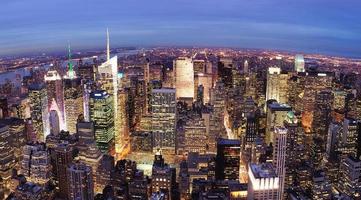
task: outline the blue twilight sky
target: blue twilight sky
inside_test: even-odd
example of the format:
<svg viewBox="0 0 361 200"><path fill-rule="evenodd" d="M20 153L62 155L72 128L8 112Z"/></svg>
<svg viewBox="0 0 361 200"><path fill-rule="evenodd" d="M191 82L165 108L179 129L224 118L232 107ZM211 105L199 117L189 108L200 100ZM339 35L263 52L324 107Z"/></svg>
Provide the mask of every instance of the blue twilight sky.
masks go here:
<svg viewBox="0 0 361 200"><path fill-rule="evenodd" d="M28 52L42 52L58 50L65 50L68 42L76 49L105 47L105 34L106 26L110 29L112 47L127 46L145 46L168 45L195 46L222 46L248 48L261 48L312 52L357 57L361 57L361 0L0 0L0 55L7 55Z"/></svg>

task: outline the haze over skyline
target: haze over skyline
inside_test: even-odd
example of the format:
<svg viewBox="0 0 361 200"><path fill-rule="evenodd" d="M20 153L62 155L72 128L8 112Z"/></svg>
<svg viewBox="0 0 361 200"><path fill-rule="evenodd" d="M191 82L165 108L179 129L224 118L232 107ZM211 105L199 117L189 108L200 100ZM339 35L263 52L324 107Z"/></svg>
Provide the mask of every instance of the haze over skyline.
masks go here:
<svg viewBox="0 0 361 200"><path fill-rule="evenodd" d="M0 4L0 55L7 55L31 52L45 52L65 49L68 42L76 49L95 48L105 48L105 30L108 26L110 30L112 47L125 46L167 46L171 45L188 46L217 46L247 48L260 48L297 51L354 57L361 57L361 14L358 10L361 6L361 2L357 0L311 0L299 1L277 0L261 0L257 1L233 0L222 1L216 0L175 0L171 1L161 0L148 1L142 0L138 1L126 0L121 1L107 0L100 1L94 0L55 0L51 1L43 0L3 0Z"/></svg>

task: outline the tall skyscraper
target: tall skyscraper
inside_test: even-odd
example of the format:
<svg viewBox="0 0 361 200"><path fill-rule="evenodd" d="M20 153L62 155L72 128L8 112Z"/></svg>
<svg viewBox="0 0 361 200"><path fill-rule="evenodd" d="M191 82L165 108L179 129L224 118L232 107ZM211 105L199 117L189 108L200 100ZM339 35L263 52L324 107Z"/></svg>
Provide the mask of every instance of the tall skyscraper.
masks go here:
<svg viewBox="0 0 361 200"><path fill-rule="evenodd" d="M241 144L240 140L219 139L217 143L216 169L216 179L219 180L239 180L240 160L240 154Z"/></svg>
<svg viewBox="0 0 361 200"><path fill-rule="evenodd" d="M55 167L56 177L55 177L58 183L59 190L58 194L60 198L66 199L70 193L69 189L69 182L67 174L68 165L73 162L73 148L70 144L66 143L60 143L55 149Z"/></svg>
<svg viewBox="0 0 361 200"><path fill-rule="evenodd" d="M280 103L284 103L282 104L288 103L288 82L289 76L287 73L283 73L281 72L281 68L277 67L270 67L268 70L267 79L266 96L266 100L274 99L275 100Z"/></svg>
<svg viewBox="0 0 361 200"><path fill-rule="evenodd" d="M58 107L54 99L50 108L49 119L50 129L50 133L54 134L58 134L61 130L65 130L64 121L62 117L64 117L63 116Z"/></svg>
<svg viewBox="0 0 361 200"><path fill-rule="evenodd" d="M273 138L274 132L274 128L278 126L283 126L284 122L287 118L287 116L288 112L292 110L292 108L286 104L280 104L276 102L272 102L274 103L268 104L266 120L266 136L265 141L268 145L269 144L274 141Z"/></svg>
<svg viewBox="0 0 361 200"><path fill-rule="evenodd" d="M305 63L303 55L297 54L295 57L295 71L298 72L305 72Z"/></svg>
<svg viewBox="0 0 361 200"><path fill-rule="evenodd" d="M94 195L93 188L94 187L91 167L88 166L82 163L71 163L67 169L67 174L66 174L68 181L68 188L69 186L68 195L68 199L73 200L94 199Z"/></svg>
<svg viewBox="0 0 361 200"><path fill-rule="evenodd" d="M174 74L175 80L176 96L177 100L179 98L193 98L194 100L194 71L192 59L184 57L178 57L174 62L173 68L175 71L175 76Z"/></svg>
<svg viewBox="0 0 361 200"><path fill-rule="evenodd" d="M89 106L90 119L93 123L94 121L95 139L98 147L103 153L107 153L114 154L114 117L113 96L110 96L106 91L102 90L91 92Z"/></svg>
<svg viewBox="0 0 361 200"><path fill-rule="evenodd" d="M63 80L64 92L64 108L65 112L66 130L73 134L76 132L76 125L78 117L83 114L83 101L82 92L81 78L76 76L76 74L73 68L73 66L71 58L70 46L69 45L68 54L68 69L66 77L65 75Z"/></svg>
<svg viewBox="0 0 361 200"><path fill-rule="evenodd" d="M64 119L64 102L63 83L61 77L57 71L55 70L49 70L44 77L45 82L46 86L48 101L48 110L50 113L52 106L53 108L53 100L55 103L57 108L59 108L59 113L60 111L61 117L59 114L59 119L65 120ZM63 124L66 122L62 121L59 123ZM62 130L66 127L61 127Z"/></svg>
<svg viewBox="0 0 361 200"><path fill-rule="evenodd" d="M48 135L50 131L49 122L48 105L47 92L45 87L41 84L34 84L29 86L29 96L30 102L31 116L33 128L35 132L38 141L45 141L46 136Z"/></svg>
<svg viewBox="0 0 361 200"><path fill-rule="evenodd" d="M162 150L169 151L175 153L176 143L176 99L176 89L163 88L159 89L153 89L152 92L151 104L152 120L152 129L154 136L154 146L153 150L157 150L157 148L161 148Z"/></svg>
<svg viewBox="0 0 361 200"><path fill-rule="evenodd" d="M4 194L6 198L9 193L10 193L10 183L12 174L12 170L15 166L15 162L14 149L10 144L9 146L9 136L10 138L9 126L2 124L0 124L0 176L2 180L0 183L0 188L4 191L2 191Z"/></svg>
<svg viewBox="0 0 361 200"><path fill-rule="evenodd" d="M287 134L288 130L286 128L282 127L276 127L274 131L275 132L273 146L273 165L276 173L279 178L279 186L278 193L279 199L283 199L282 198L284 191L285 180L286 166L285 166L287 146Z"/></svg>
<svg viewBox="0 0 361 200"><path fill-rule="evenodd" d="M263 163L261 164L249 164L248 177L248 184L247 199L249 200L258 199L256 200L261 200L280 199L279 194L279 178L275 172L274 168L273 168L272 164L268 163Z"/></svg>
<svg viewBox="0 0 361 200"><path fill-rule="evenodd" d="M116 55L112 57L110 57L110 47L109 32L107 28L107 60L98 67L98 83L100 83L101 89L104 90L111 96L112 100L112 112L114 113L113 118L112 120L114 124L113 137L113 141L117 147L122 146L121 141L122 143L121 132L121 128L120 125L122 124L117 121L120 120L118 116L119 114L118 109L119 111L118 104L118 90L120 89L118 86L118 60ZM120 153L121 148L117 148L116 147L115 151L119 151L115 153Z"/></svg>

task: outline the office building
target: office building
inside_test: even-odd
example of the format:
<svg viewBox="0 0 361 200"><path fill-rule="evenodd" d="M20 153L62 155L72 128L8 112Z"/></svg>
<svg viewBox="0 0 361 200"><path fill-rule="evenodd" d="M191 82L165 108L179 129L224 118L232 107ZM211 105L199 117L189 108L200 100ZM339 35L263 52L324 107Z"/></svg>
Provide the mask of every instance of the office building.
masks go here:
<svg viewBox="0 0 361 200"><path fill-rule="evenodd" d="M217 180L238 180L239 178L240 160L240 154L241 144L240 140L219 139L217 142L217 146L216 167L216 173L215 175Z"/></svg>
<svg viewBox="0 0 361 200"><path fill-rule="evenodd" d="M268 163L264 163L260 164L249 164L248 177L249 182L248 183L247 199L251 200L254 199L262 200L277 199L282 199L279 195L279 178L276 174L272 164Z"/></svg>
<svg viewBox="0 0 361 200"><path fill-rule="evenodd" d="M48 104L47 93L46 89L44 85L38 84L34 84L29 86L29 98L32 123L32 126L38 141L45 141L46 136L50 133L49 121L48 110Z"/></svg>
<svg viewBox="0 0 361 200"><path fill-rule="evenodd" d="M271 99L275 100L280 103L284 104L288 103L288 82L289 76L287 73L283 73L281 72L281 68L275 67L270 67L268 70L267 79L266 96L266 100L270 100Z"/></svg>
<svg viewBox="0 0 361 200"><path fill-rule="evenodd" d="M176 94L176 98L193 98L194 100L194 69L192 60L189 58L184 57L180 57L175 60L173 65L175 81Z"/></svg>
<svg viewBox="0 0 361 200"><path fill-rule="evenodd" d="M156 89L152 90L151 108L152 118L152 129L154 142L153 146L153 150L160 148L166 151L175 152L176 144L176 129L175 131L176 125L176 89L162 88L160 89Z"/></svg>
<svg viewBox="0 0 361 200"><path fill-rule="evenodd" d="M83 199L81 200L90 199L94 199L93 184L93 177L91 167L88 166L82 163L71 163L67 169L67 173L66 174L68 182L68 199L70 200L74 200Z"/></svg>
<svg viewBox="0 0 361 200"><path fill-rule="evenodd" d="M281 195L282 197L284 192L286 169L285 163L286 164L287 144L287 135L288 131L286 128L282 127L276 127L275 129L273 145L273 164L275 172L277 175L279 179L279 187L278 191L279 193L278 195L281 199Z"/></svg>
<svg viewBox="0 0 361 200"><path fill-rule="evenodd" d="M89 108L90 120L94 123L95 137L96 143L99 149L104 153L113 154L114 152L114 123L113 96L110 96L106 91L102 90L98 90L91 93L90 97Z"/></svg>
<svg viewBox="0 0 361 200"><path fill-rule="evenodd" d="M295 57L295 71L298 72L305 72L305 63L303 55L299 54L298 53Z"/></svg>
<svg viewBox="0 0 361 200"><path fill-rule="evenodd" d="M292 110L292 108L286 104L280 104L276 102L268 104L267 110L266 123L266 135L265 142L268 144L270 144L273 140L274 131L275 127L279 126L283 126L285 120L286 120L288 112Z"/></svg>
<svg viewBox="0 0 361 200"><path fill-rule="evenodd" d="M58 109L59 107L59 111L61 115L59 118L64 120L64 94L62 78L56 70L50 70L45 74L44 78L46 86L47 95L48 99L48 111L50 112L52 107L56 107L52 105L54 101ZM61 123L63 124L66 122L62 121ZM64 129L64 127L61 128Z"/></svg>

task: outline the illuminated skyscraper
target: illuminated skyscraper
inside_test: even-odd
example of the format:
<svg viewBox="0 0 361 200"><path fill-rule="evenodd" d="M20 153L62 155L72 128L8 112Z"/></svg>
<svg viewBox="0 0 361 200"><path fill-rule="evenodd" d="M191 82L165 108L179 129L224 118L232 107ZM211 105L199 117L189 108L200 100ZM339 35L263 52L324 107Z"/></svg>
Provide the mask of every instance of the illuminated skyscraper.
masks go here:
<svg viewBox="0 0 361 200"><path fill-rule="evenodd" d="M53 108L53 101L55 101L55 103L61 115L59 118L60 119L64 120L64 102L63 83L61 77L57 71L55 70L50 70L52 71L48 71L44 77L45 82L46 86L48 101L48 110L50 113L52 106ZM66 122L62 121L59 123L63 124ZM62 130L66 127L61 127Z"/></svg>
<svg viewBox="0 0 361 200"><path fill-rule="evenodd" d="M110 96L106 91L102 90L98 90L91 93L90 97L89 108L90 119L93 123L94 121L95 138L98 148L104 153L109 153L114 154L114 123L113 96Z"/></svg>
<svg viewBox="0 0 361 200"><path fill-rule="evenodd" d="M279 192L279 178L275 172L274 168L273 168L272 164L268 163L264 163L260 164L251 164L249 165L248 176L248 184L247 199L249 200L258 199L256 200L261 200L280 199Z"/></svg>
<svg viewBox="0 0 361 200"><path fill-rule="evenodd" d="M273 99L280 103L288 103L288 83L289 75L286 73L281 73L281 68L275 67L270 67L268 70L267 78L266 99L267 100Z"/></svg>
<svg viewBox="0 0 361 200"><path fill-rule="evenodd" d="M207 142L208 138L206 132L206 128L205 124L204 119L200 118L192 118L187 121L185 127L184 125L185 135L185 145L184 150L189 153L190 152L196 152L201 154L205 154L207 149ZM194 142L194 141L198 141L199 142Z"/></svg>
<svg viewBox="0 0 361 200"><path fill-rule="evenodd" d="M5 197L10 193L9 188L10 190L10 183L12 174L12 170L15 166L14 148L13 147L9 145L9 138L10 134L9 130L9 126L2 124L0 124L0 176L2 180L0 183L0 188L4 190L2 191L5 195Z"/></svg>
<svg viewBox="0 0 361 200"><path fill-rule="evenodd" d="M62 144L58 144L54 151L55 151L55 169L56 175L55 177L58 183L59 190L58 194L60 198L66 199L67 198L69 193L70 193L69 189L69 182L67 174L68 165L73 161L73 146L67 143L60 143Z"/></svg>
<svg viewBox="0 0 361 200"><path fill-rule="evenodd" d="M49 118L50 124L50 133L54 134L58 134L60 131L65 129L64 123L63 116L58 107L54 99L50 108Z"/></svg>
<svg viewBox="0 0 361 200"><path fill-rule="evenodd" d="M305 63L303 55L297 54L295 57L295 71L298 72L305 72Z"/></svg>
<svg viewBox="0 0 361 200"><path fill-rule="evenodd" d="M279 183L278 196L281 198L283 195L285 182L285 178L286 166L285 167L287 144L287 134L288 130L286 128L280 127L276 127L274 133L275 131L273 146L273 165L276 173L279 178Z"/></svg>
<svg viewBox="0 0 361 200"><path fill-rule="evenodd" d="M217 142L217 146L216 167L216 179L219 180L239 180L240 160L240 154L241 144L240 140L219 139Z"/></svg>
<svg viewBox="0 0 361 200"><path fill-rule="evenodd" d="M120 124L122 124L117 121L121 119L119 119L118 116L119 114L118 109L119 111L118 104L118 63L117 56L115 55L111 59L110 54L109 32L107 28L107 60L102 64L98 67L98 83L100 83L101 89L106 91L108 95L110 95L112 99L112 112L114 112L113 118L112 120L114 124L113 136L112 140L115 137L116 140L113 140L113 144L115 141L115 145L120 148L115 148L116 153L120 153L121 148L122 144L120 144L122 139L121 140L120 135L121 130Z"/></svg>
<svg viewBox="0 0 361 200"><path fill-rule="evenodd" d="M48 105L47 92L44 86L45 85L38 84L34 84L30 86L29 87L29 94L31 113L32 124L38 141L45 141L46 136L50 133L49 118L48 109Z"/></svg>
<svg viewBox="0 0 361 200"><path fill-rule="evenodd" d="M152 129L154 136L153 135L154 141L154 146L153 150L157 150L157 148L161 148L163 150L168 150L174 153L176 146L176 89L163 88L161 89L153 89L152 92L151 106L152 118Z"/></svg>
<svg viewBox="0 0 361 200"><path fill-rule="evenodd" d="M194 71L192 59L184 57L180 57L174 61L173 70L175 70L175 82L176 94L176 98L193 98L194 100L194 74L193 69Z"/></svg>
<svg viewBox="0 0 361 200"><path fill-rule="evenodd" d="M65 75L63 80L64 92L64 108L65 112L66 130L73 134L76 132L76 125L79 115L83 114L83 102L82 91L81 78L76 76L71 59L70 47L69 46L68 53L68 69L66 77Z"/></svg>
<svg viewBox="0 0 361 200"><path fill-rule="evenodd" d="M293 109L289 106L285 104L280 104L276 102L269 104L268 105L266 123L266 136L265 141L268 145L269 144L275 140L273 140L274 136L274 131L275 127L279 126L283 126L285 120L286 120L288 112L292 110Z"/></svg>
<svg viewBox="0 0 361 200"><path fill-rule="evenodd" d="M67 170L67 175L69 191L68 192L68 199L73 200L82 199L80 200L90 199L94 199L94 195L93 188L94 187L92 173L91 167L88 166L82 163L73 163L71 164L70 164Z"/></svg>
<svg viewBox="0 0 361 200"><path fill-rule="evenodd" d="M356 120L351 118L345 118L343 124L343 130L341 138L341 149L340 149L343 155L343 157L346 157L347 155L351 155L356 157L357 153L358 143L357 145L358 130L358 125Z"/></svg>

